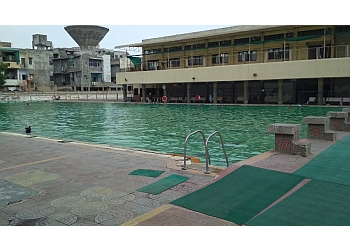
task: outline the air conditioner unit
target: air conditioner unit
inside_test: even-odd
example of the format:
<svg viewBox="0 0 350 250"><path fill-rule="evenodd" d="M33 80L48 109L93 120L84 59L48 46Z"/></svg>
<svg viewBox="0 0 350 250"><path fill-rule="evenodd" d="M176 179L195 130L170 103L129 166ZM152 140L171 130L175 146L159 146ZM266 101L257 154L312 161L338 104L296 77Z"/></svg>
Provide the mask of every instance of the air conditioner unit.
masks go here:
<svg viewBox="0 0 350 250"><path fill-rule="evenodd" d="M95 86L95 82L92 82L91 85L94 86Z"/></svg>

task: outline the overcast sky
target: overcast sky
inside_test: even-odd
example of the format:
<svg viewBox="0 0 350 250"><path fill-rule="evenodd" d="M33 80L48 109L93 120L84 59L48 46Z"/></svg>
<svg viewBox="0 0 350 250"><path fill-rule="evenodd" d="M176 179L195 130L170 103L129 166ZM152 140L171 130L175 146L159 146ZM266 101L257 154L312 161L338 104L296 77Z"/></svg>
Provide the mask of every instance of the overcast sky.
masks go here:
<svg viewBox="0 0 350 250"><path fill-rule="evenodd" d="M78 47L75 42L64 29L65 26L82 24L99 25L109 28L109 31L100 43L101 48L114 49L115 46L142 42L143 39L173 35L205 30L231 26L252 24L259 25L271 24L275 25L294 24L345 24L350 22L344 18L348 16L347 8L337 8L336 14L330 14L326 12L322 4L317 5L300 0L296 0L289 4L282 4L278 1L271 0L242 2L223 0L217 5L212 1L177 0L173 1L156 0L148 1L139 0L127 1L105 1L89 2L61 0L57 1L32 0L30 4L25 0L17 0L16 4L22 8L13 8L13 2L2 3L2 10L8 9L9 11L1 11L0 32L0 41L11 42L13 48L31 48L32 34L43 34L47 35L48 40L53 42L53 46L57 48L64 47Z"/></svg>
<svg viewBox="0 0 350 250"><path fill-rule="evenodd" d="M109 29L109 31L99 44L101 48L113 49L115 46L142 42L142 39L152 38L191 32L224 27L230 26L228 25L168 25L164 26L146 25L101 25ZM31 48L32 38L32 34L42 34L47 35L48 40L53 42L53 46L57 48L66 47L78 47L76 43L64 29L65 25L0 25L0 40L4 42L11 42L13 48Z"/></svg>

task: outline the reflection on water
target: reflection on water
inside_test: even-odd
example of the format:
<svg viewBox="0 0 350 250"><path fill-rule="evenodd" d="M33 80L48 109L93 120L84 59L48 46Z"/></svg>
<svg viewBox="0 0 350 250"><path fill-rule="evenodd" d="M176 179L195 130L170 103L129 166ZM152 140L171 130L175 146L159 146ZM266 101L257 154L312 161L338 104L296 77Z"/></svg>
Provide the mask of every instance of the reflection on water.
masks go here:
<svg viewBox="0 0 350 250"><path fill-rule="evenodd" d="M184 149L184 141L187 135L196 130L202 130L206 136L215 131L219 131L223 138L230 164L273 149L274 141L274 135L266 133L267 125L274 123L294 123L301 124L303 116L325 116L327 111L341 111L340 107L306 107L289 109L289 106L237 106L203 105L136 104L104 103L33 102L30 106L25 103L0 103L0 131L5 131L17 133L24 133L24 127L30 125L32 129L32 135L104 144L162 152L182 154ZM214 135L209 142L209 151L212 165L225 166L225 161L218 135ZM200 134L196 134L189 139L187 146L187 154L200 157L205 162L204 144ZM306 137L306 125L303 125L301 137Z"/></svg>

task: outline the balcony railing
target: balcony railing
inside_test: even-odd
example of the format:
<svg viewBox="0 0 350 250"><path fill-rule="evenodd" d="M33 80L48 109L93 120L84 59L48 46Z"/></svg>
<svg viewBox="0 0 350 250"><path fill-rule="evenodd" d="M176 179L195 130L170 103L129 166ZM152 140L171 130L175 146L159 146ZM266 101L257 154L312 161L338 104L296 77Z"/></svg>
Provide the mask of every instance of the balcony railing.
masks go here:
<svg viewBox="0 0 350 250"><path fill-rule="evenodd" d="M162 59L155 60L155 55L153 55L152 60L147 60L147 56L143 58L143 63L137 67L126 65L125 69L120 71L132 72L139 71L163 70L189 68L210 67L233 65L249 64L290 61L311 60L322 60L326 59L350 57L350 45L340 45L338 46L327 46L311 47L303 49L291 49L291 48L283 50L283 48L277 49L265 49L261 52L252 49L249 54L247 47L243 48L241 52L235 52L232 54L222 51L222 53L218 52L216 56L211 55L207 56L200 56L197 51L196 54L192 56L190 51L182 52L185 53L184 58L172 60L172 53L167 54L167 53L162 54ZM208 53L204 49L203 54ZM224 56L220 56L221 53Z"/></svg>

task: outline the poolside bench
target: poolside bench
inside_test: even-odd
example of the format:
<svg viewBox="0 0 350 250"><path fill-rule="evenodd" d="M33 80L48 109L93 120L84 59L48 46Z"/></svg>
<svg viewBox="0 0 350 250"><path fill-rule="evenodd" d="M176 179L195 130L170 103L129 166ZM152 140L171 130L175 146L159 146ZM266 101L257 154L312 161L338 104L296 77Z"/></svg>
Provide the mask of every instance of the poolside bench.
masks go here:
<svg viewBox="0 0 350 250"><path fill-rule="evenodd" d="M350 104L350 98L342 98L342 103L345 104Z"/></svg>
<svg viewBox="0 0 350 250"><path fill-rule="evenodd" d="M309 97L309 100L307 101L307 105L311 104L315 104L316 102L315 103L316 97Z"/></svg>
<svg viewBox="0 0 350 250"><path fill-rule="evenodd" d="M242 102L243 103L244 101L244 97L239 97L241 96L237 97L236 102L237 103L238 102Z"/></svg>
<svg viewBox="0 0 350 250"><path fill-rule="evenodd" d="M169 102L176 102L174 103L178 102L178 97L170 97Z"/></svg>
<svg viewBox="0 0 350 250"><path fill-rule="evenodd" d="M299 155L306 156L311 154L311 143L307 141L300 141L300 136L301 124L288 124L276 123L268 126L267 132L275 134L275 145L274 147L275 151L285 154Z"/></svg>
<svg viewBox="0 0 350 250"><path fill-rule="evenodd" d="M331 104L335 104L342 105L343 101L342 99L344 98L334 97L327 97L326 99L326 103Z"/></svg>

